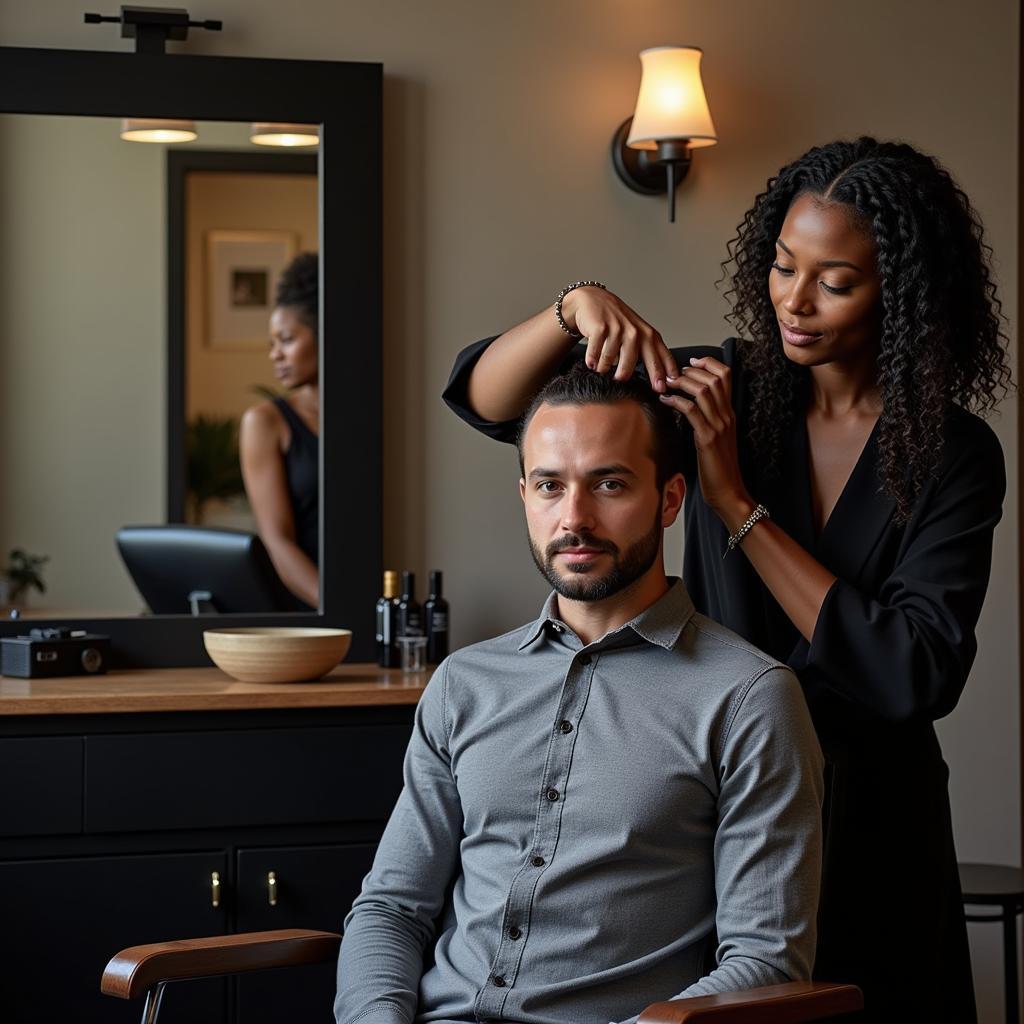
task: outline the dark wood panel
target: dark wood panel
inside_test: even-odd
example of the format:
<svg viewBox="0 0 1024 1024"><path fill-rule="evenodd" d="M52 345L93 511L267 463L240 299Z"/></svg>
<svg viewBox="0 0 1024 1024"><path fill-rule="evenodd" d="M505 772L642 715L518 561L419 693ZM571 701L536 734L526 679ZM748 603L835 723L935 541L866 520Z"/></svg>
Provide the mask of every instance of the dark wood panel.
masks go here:
<svg viewBox="0 0 1024 1024"><path fill-rule="evenodd" d="M401 766L410 729L403 726L348 727L86 737L85 831L106 832L352 821L387 820L402 785Z"/></svg>
<svg viewBox="0 0 1024 1024"><path fill-rule="evenodd" d="M226 878L226 856L221 852L191 854L0 862L0 890L3 894L3 927L0 931L0 961L3 965L2 1019L27 1024L52 1024L57 1021L136 1022L141 1015L142 1001L122 1001L100 994L99 981L106 962L123 947L162 940L223 933L227 923L224 900L218 910L211 906L210 876L214 870ZM225 1020L227 984L222 978L168 986L160 1016L161 1024L193 1024Z"/></svg>
<svg viewBox="0 0 1024 1024"><path fill-rule="evenodd" d="M17 739L0 739L0 817L0 836L27 836L80 833L82 826L83 740L79 737L40 737Z"/></svg>

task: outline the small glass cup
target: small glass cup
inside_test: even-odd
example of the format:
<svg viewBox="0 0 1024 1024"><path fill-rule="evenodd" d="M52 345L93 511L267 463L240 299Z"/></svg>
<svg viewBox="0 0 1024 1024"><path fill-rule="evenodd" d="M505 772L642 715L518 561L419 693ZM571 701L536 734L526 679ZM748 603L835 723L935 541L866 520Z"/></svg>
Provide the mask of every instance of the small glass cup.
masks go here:
<svg viewBox="0 0 1024 1024"><path fill-rule="evenodd" d="M401 656L401 670L407 672L422 672L426 666L426 656L427 640L426 636L419 634L401 636L397 638Z"/></svg>

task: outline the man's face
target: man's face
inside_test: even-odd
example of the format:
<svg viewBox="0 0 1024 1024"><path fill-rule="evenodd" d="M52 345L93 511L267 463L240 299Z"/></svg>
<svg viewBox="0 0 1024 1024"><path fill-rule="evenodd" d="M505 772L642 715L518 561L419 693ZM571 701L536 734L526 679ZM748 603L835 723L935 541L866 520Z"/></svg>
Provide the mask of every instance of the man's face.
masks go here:
<svg viewBox="0 0 1024 1024"><path fill-rule="evenodd" d="M577 601L599 601L616 594L650 572L662 572L661 551L663 531L677 516L683 493L681 477L675 477L663 493L656 485L652 428L642 408L633 401L610 404L574 405L541 405L529 422L523 444L523 478L520 482L532 552L537 567L560 596Z"/></svg>

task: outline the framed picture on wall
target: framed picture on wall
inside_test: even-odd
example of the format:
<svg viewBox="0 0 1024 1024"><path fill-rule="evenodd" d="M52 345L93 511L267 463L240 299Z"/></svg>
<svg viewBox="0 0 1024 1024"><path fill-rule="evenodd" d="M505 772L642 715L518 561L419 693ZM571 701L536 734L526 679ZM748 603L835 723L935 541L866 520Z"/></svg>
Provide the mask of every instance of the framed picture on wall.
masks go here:
<svg viewBox="0 0 1024 1024"><path fill-rule="evenodd" d="M217 349L258 349L267 347L269 334L269 319L279 278L286 265L297 253L299 240L296 232L281 230L217 230L205 232L206 284L205 342L207 347Z"/></svg>

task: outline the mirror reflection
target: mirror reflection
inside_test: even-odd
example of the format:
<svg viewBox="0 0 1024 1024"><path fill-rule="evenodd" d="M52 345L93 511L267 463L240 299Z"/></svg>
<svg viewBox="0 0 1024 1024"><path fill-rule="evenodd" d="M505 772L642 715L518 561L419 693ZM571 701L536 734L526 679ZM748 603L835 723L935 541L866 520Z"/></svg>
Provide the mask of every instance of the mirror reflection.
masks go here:
<svg viewBox="0 0 1024 1024"><path fill-rule="evenodd" d="M317 371L317 181L314 155L308 173L195 170L185 174L183 218L184 334L179 367L168 365L167 153L193 149L269 153L250 143L251 125L195 121L196 141L174 145L131 142L121 139L122 119L0 115L0 264L0 301L5 312L0 332L0 469L7 486L0 519L0 602L33 617L98 617L171 612L300 610L317 604L319 393ZM187 456L185 499L168 531L169 431L180 430ZM186 398L182 422L168 426L168 378L180 373ZM138 530L118 547L117 534L129 526L164 527L144 537ZM199 568L183 579L173 577L191 559ZM136 555L130 574L123 555L127 545ZM221 607L215 590L228 593L231 607ZM34 580L16 570L33 567Z"/></svg>

